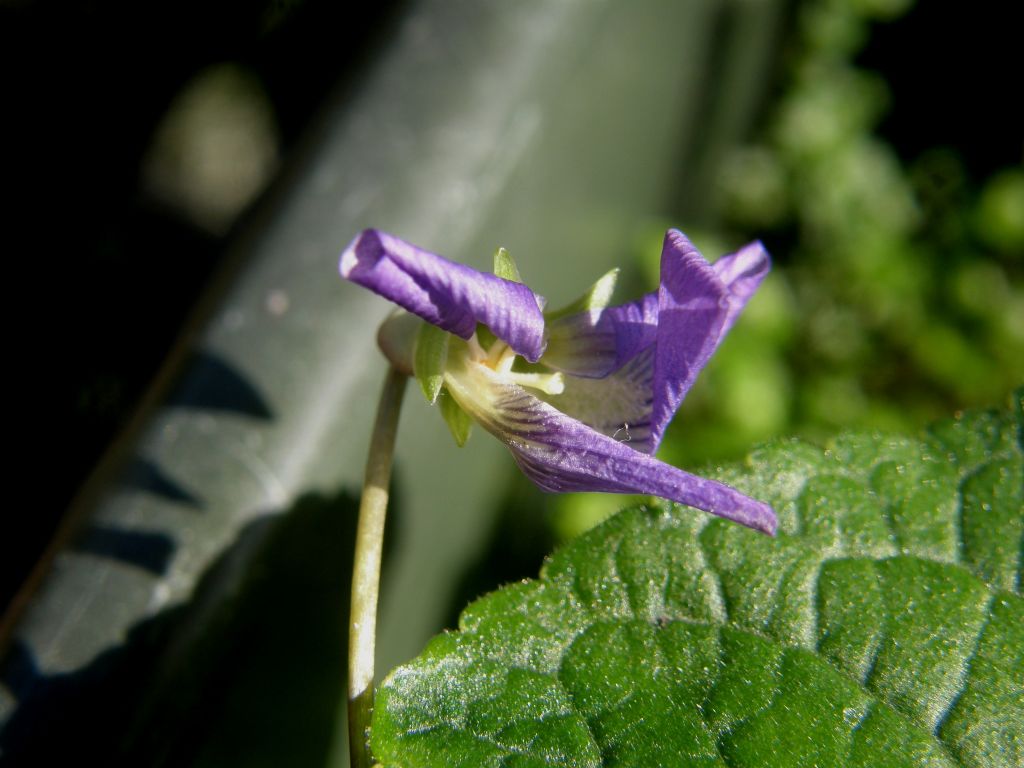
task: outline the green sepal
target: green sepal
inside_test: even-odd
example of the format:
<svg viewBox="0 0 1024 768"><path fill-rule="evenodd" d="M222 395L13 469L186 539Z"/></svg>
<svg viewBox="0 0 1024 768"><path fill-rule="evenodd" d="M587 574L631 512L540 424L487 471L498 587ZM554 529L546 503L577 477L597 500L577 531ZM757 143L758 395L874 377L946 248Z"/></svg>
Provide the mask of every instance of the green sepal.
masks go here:
<svg viewBox="0 0 1024 768"><path fill-rule="evenodd" d="M480 323L478 323L476 327L476 334L479 345L485 350L489 350L498 340L492 331L486 326Z"/></svg>
<svg viewBox="0 0 1024 768"><path fill-rule="evenodd" d="M439 399L440 410L450 431L458 446L462 447L468 439L472 425L472 419L458 404L448 392L444 391Z"/></svg>
<svg viewBox="0 0 1024 768"><path fill-rule="evenodd" d="M444 370L447 360L450 333L428 323L423 323L417 333L413 367L415 376L427 401L432 405L437 399L442 387Z"/></svg>
<svg viewBox="0 0 1024 768"><path fill-rule="evenodd" d="M563 317L587 311L604 309L610 304L618 278L619 268L614 268L597 280L586 292L573 302L560 309L544 313L545 319L549 321Z"/></svg>
<svg viewBox="0 0 1024 768"><path fill-rule="evenodd" d="M519 283L523 282L516 264L507 250L503 247L499 247L494 254L494 267L493 272L497 276L507 280Z"/></svg>

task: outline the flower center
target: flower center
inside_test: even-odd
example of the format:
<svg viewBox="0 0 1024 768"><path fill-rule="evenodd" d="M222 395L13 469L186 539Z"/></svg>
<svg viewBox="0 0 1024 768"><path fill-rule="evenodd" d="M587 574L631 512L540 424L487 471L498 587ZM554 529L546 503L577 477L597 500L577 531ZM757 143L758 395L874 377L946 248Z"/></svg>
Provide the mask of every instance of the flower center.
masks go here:
<svg viewBox="0 0 1024 768"><path fill-rule="evenodd" d="M513 366L517 356L514 350L502 340L495 340L487 350L481 345L475 333L467 343L472 361L494 370L502 380L524 387L538 390L549 395L557 395L562 393L565 387L563 374L559 372L546 373L514 371Z"/></svg>

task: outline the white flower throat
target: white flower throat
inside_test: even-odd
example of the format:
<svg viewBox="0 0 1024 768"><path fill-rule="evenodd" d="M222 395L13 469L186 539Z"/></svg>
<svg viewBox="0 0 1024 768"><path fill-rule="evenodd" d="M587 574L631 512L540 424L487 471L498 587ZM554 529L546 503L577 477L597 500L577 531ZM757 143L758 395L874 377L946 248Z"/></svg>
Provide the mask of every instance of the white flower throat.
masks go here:
<svg viewBox="0 0 1024 768"><path fill-rule="evenodd" d="M497 339L487 350L482 347L476 333L466 343L469 360L477 364L485 365L499 375L503 381L539 391L549 395L560 395L565 389L564 375L559 372L543 373L514 371L513 368L517 355L507 343Z"/></svg>

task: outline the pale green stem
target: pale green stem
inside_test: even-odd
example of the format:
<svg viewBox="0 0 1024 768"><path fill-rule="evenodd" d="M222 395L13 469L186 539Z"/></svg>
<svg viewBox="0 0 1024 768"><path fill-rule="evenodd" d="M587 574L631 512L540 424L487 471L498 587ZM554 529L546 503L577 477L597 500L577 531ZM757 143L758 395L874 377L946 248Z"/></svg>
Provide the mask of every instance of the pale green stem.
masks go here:
<svg viewBox="0 0 1024 768"><path fill-rule="evenodd" d="M380 399L366 467L357 527L352 582L349 645L348 717L351 763L352 768L369 768L372 764L367 738L373 703L375 637L383 539L394 447L400 410L407 380L406 376L391 367L386 377Z"/></svg>

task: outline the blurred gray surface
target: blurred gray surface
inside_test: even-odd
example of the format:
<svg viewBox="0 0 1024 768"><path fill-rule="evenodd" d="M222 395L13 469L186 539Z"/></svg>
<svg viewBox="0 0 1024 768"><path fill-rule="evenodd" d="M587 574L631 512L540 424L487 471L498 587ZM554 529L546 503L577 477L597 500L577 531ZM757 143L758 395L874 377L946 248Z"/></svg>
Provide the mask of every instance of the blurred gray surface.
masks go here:
<svg viewBox="0 0 1024 768"><path fill-rule="evenodd" d="M625 254L639 224L654 216L674 213L682 200L700 210L717 154L746 130L770 64L778 3L756 0L501 2L438 2L415 2L356 90L334 100L311 131L306 151L235 246L245 265L218 305L172 397L151 413L120 480L103 490L75 546L65 549L19 624L15 641L42 678L75 673L121 643L137 623L189 602L198 577L229 549L232 554L203 598L205 608L191 612L165 653L185 652L220 605L238 590L261 537L238 537L245 526L291 507L302 493L358 495L372 415L385 367L373 344L376 326L389 310L387 303L337 278L337 255L360 228L376 226L454 259L488 270L495 246L508 247L528 284L555 305L573 298ZM393 518L382 599L378 664L382 672L416 654L439 627L456 579L478 553L512 464L497 441L478 430L465 450L456 449L442 421L410 387L400 429L396 476L400 508ZM17 711L20 698L11 687L0 687L0 722ZM344 763L344 727L334 735L334 762Z"/></svg>

